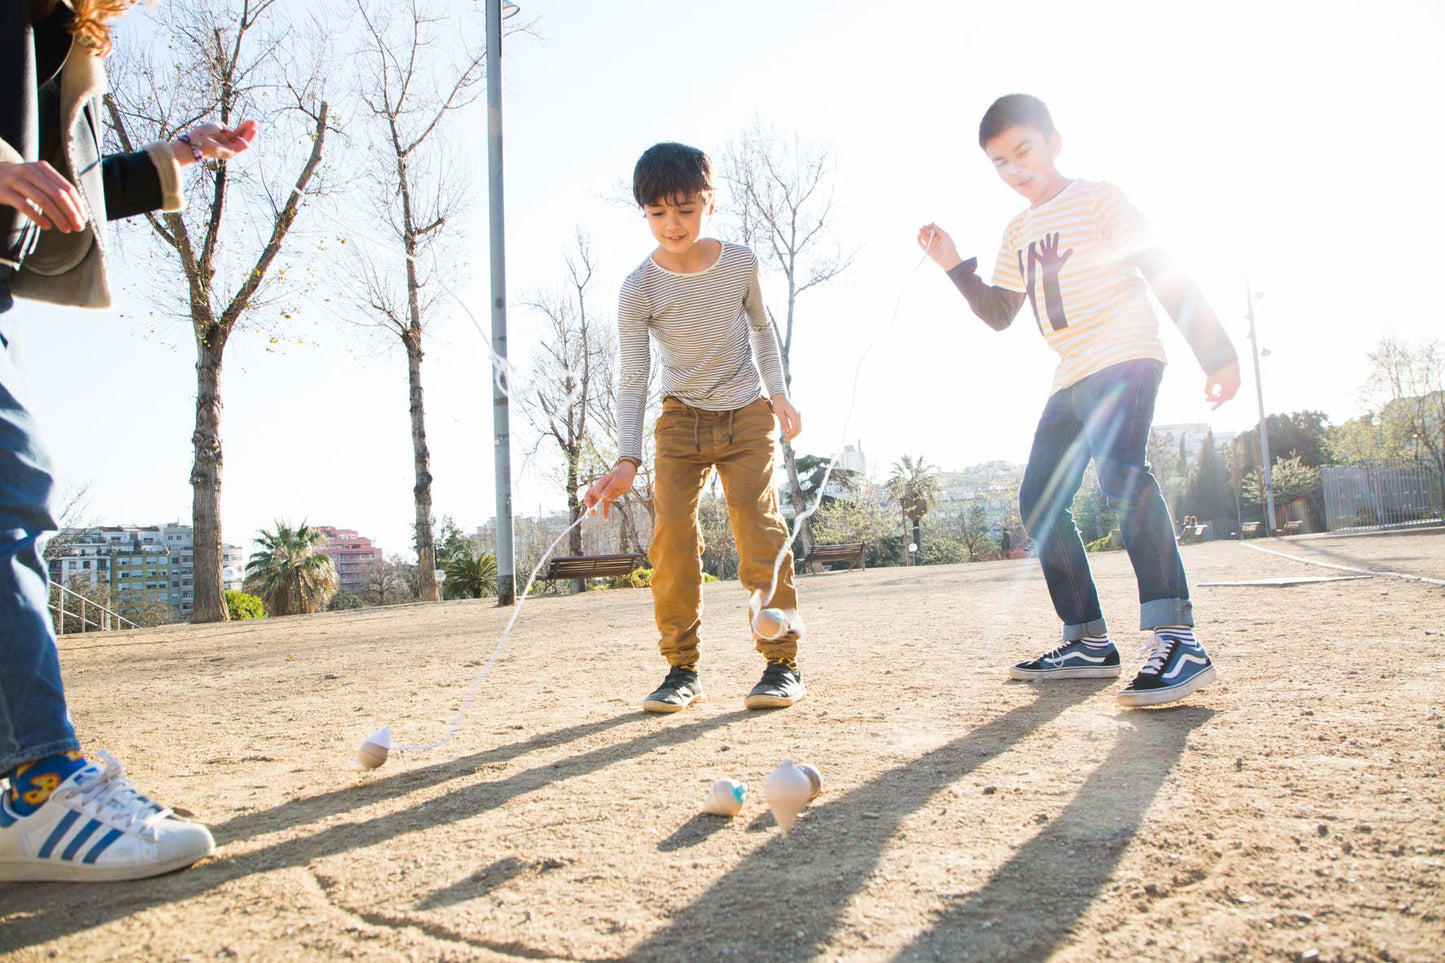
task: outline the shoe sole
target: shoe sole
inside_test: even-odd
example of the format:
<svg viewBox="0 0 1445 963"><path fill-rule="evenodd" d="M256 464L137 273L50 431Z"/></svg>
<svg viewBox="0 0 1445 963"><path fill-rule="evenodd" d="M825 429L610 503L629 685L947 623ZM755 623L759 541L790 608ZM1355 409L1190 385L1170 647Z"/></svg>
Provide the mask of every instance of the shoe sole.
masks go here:
<svg viewBox="0 0 1445 963"><path fill-rule="evenodd" d="M1217 675L1215 667L1211 665L1184 682L1172 687L1134 692L1119 692L1116 697L1118 704L1127 707L1143 707L1164 704L1182 699L1216 680Z"/></svg>
<svg viewBox="0 0 1445 963"><path fill-rule="evenodd" d="M773 708L779 708L791 706L806 696L806 690L795 697L764 695L751 695L746 698L744 704L746 709Z"/></svg>
<svg viewBox="0 0 1445 963"><path fill-rule="evenodd" d="M644 711L656 713L672 713L680 711L695 702L705 701L704 693L696 693L691 699L684 703L678 704L656 701L646 700L641 704Z"/></svg>
<svg viewBox="0 0 1445 963"><path fill-rule="evenodd" d="M1009 670L1009 677L1017 680L1115 678L1121 675L1122 666L1088 667L1078 667L1047 670L1031 670L1013 666Z"/></svg>
<svg viewBox="0 0 1445 963"><path fill-rule="evenodd" d="M14 862L0 863L0 882L106 882L144 879L182 870L214 854L214 847L203 853L174 858L168 862L114 866L79 865L68 862Z"/></svg>

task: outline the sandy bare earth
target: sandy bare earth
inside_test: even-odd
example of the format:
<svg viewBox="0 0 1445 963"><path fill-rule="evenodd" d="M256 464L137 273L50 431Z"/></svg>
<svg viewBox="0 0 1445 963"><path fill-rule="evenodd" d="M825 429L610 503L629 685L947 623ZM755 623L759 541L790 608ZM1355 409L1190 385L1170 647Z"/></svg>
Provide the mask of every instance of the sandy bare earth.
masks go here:
<svg viewBox="0 0 1445 963"><path fill-rule="evenodd" d="M1174 709L1119 710L1111 682L1008 683L1005 666L1051 645L1057 628L1034 560L823 575L800 580L811 631L801 658L810 698L788 711L745 712L740 702L762 668L745 635L745 597L735 582L708 586L707 702L669 718L642 714L637 704L666 671L655 651L648 591L619 591L531 601L457 738L436 751L398 755L374 774L347 768L360 737L388 722L406 742L438 739L498 637L508 612L481 601L65 639L61 647L76 719L86 745L113 750L147 790L213 826L220 851L197 868L152 881L91 885L0 885L0 959L841 960L1437 960L1445 958L1442 750L1445 746L1444 587L1389 577L1283 586L1205 586L1209 582L1341 574L1226 542L1185 547L1203 637L1221 668L1221 681ZM1445 578L1445 532L1412 535L1272 540L1272 548L1336 564ZM761 777L784 756L820 767L825 791L784 836L758 799ZM1138 638L1134 582L1125 556L1095 558L1107 616L1131 650ZM723 775L753 787L741 817L698 815L707 787Z"/></svg>

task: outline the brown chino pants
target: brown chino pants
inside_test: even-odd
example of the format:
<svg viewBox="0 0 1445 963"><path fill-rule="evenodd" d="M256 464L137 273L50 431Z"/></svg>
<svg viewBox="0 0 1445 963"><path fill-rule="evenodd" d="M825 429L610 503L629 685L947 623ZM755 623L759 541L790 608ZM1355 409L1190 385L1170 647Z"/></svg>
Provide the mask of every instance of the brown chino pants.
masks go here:
<svg viewBox="0 0 1445 963"><path fill-rule="evenodd" d="M654 567L652 586L661 652L671 665L687 665L698 661L703 545L697 517L700 496L715 466L722 484L740 562L739 578L749 594L770 589L776 556L790 541L773 482L776 425L770 404L763 398L735 411L705 411L668 396L655 429L655 526L649 553ZM797 604L793 578L793 558L790 546L784 553L773 598L763 604L794 613ZM767 657L796 657L799 634L796 629L774 642L755 638L757 650Z"/></svg>

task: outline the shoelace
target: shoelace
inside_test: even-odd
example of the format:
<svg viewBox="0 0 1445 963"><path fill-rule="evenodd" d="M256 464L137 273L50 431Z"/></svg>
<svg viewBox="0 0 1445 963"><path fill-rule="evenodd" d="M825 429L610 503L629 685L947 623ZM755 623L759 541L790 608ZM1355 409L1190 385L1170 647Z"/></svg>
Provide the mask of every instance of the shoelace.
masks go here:
<svg viewBox="0 0 1445 963"><path fill-rule="evenodd" d="M1047 652L1039 658L1039 662L1048 662L1057 665L1065 659L1064 650L1073 644L1069 640L1061 640L1060 644L1055 648Z"/></svg>
<svg viewBox="0 0 1445 963"><path fill-rule="evenodd" d="M1177 640L1169 639L1159 635L1154 635L1141 645L1138 655L1146 660L1138 672L1141 674L1160 675Z"/></svg>
<svg viewBox="0 0 1445 963"><path fill-rule="evenodd" d="M132 783L125 777L122 764L102 749L99 754L105 765L73 788L64 790L60 800L75 800L75 809L126 833L138 832L152 840L156 837L156 824L171 814L171 810L162 807L135 789Z"/></svg>

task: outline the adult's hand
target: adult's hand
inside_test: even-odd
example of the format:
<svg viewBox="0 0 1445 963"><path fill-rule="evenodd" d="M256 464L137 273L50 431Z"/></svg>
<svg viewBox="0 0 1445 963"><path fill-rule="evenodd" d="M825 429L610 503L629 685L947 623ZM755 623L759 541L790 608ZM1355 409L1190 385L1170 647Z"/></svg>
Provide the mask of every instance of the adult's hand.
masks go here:
<svg viewBox="0 0 1445 963"><path fill-rule="evenodd" d="M83 230L87 221L79 191L46 161L26 163L0 163L0 203L14 208L43 229L55 229L64 232Z"/></svg>
<svg viewBox="0 0 1445 963"><path fill-rule="evenodd" d="M234 127L225 127L212 122L201 125L185 133L191 146L177 139L170 144L181 167L188 166L196 161L192 146L205 158L225 160L233 158L249 148L257 133L257 123L253 120L247 120Z"/></svg>

